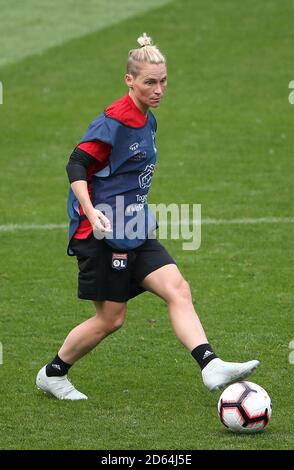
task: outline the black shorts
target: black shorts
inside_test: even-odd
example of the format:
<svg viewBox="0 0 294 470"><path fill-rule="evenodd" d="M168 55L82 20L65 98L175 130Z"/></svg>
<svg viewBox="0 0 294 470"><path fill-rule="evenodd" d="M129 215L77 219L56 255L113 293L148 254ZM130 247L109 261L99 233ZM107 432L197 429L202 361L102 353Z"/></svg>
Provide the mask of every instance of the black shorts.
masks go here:
<svg viewBox="0 0 294 470"><path fill-rule="evenodd" d="M103 240L98 240L91 234L86 240L72 239L70 243L70 247L77 258L79 268L78 285L78 297L86 300L124 302L146 291L141 285L144 278L149 274L161 267L168 264L177 264L162 245L154 238L148 239L140 246L132 250L122 252L111 247Z"/></svg>

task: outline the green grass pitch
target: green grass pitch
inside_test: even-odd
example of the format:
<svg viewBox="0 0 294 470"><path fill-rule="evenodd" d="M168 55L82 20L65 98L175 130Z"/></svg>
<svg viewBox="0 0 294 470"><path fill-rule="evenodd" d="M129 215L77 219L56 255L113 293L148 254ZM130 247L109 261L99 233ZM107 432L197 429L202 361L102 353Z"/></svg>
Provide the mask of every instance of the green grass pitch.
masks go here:
<svg viewBox="0 0 294 470"><path fill-rule="evenodd" d="M1 417L0 422L0 449L293 449L294 435L293 391L294 365L289 363L289 344L294 338L293 303L293 189L294 107L288 102L288 83L294 79L293 58L293 1L176 0L149 11L139 11L136 15L89 33L1 67L0 80L3 85L3 103L0 107L1 130L0 243L0 340L3 346L3 362L0 366ZM235 361L260 358L261 366L252 379L267 390L273 401L273 417L266 431L254 436L240 436L229 433L218 420L216 408L219 394L210 394L203 386L197 365L174 337L163 302L150 294L145 294L130 302L126 324L74 367L70 376L75 385L89 396L88 402L70 403L50 399L35 389L36 372L57 350L68 331L93 313L92 304L76 299L76 263L66 255L67 229L4 231L8 224L65 224L68 185L65 168L69 154L93 118L108 104L126 92L123 80L127 52L143 30L150 34L168 58L169 86L165 100L157 111L159 160L150 196L151 203L201 203L203 218L228 219L290 218L288 223L203 225L201 248L195 252L181 250L181 240L165 242L191 286L197 309L211 343L222 358ZM55 17L60 31L66 28L66 17L61 14ZM33 0L21 8L35 8ZM80 9L84 23L88 13ZM54 27L43 34L54 35ZM39 42L50 44L43 35ZM22 34L21 27L14 34Z"/></svg>

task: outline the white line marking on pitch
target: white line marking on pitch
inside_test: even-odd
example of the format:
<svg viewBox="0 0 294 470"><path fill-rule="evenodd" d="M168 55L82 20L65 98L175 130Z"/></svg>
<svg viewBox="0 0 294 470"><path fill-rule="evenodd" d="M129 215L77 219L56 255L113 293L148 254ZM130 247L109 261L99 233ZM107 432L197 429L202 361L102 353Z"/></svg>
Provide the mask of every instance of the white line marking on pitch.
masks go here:
<svg viewBox="0 0 294 470"><path fill-rule="evenodd" d="M209 219L209 218L201 220L201 225L240 225L263 224L290 224L294 223L294 217L286 217L282 218L276 217L271 217L265 218L255 218L233 219ZM0 232L13 232L23 230L54 230L67 229L69 224L8 224L6 225L0 225ZM186 225L192 224L192 221L180 221L181 224ZM178 225L177 223L173 223L169 225ZM199 221L193 221L197 223Z"/></svg>

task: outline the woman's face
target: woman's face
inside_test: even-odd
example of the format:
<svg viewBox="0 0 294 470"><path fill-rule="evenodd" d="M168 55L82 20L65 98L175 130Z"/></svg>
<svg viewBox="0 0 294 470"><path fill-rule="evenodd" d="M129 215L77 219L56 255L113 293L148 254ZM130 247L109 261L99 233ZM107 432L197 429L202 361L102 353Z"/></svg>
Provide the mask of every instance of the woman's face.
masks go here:
<svg viewBox="0 0 294 470"><path fill-rule="evenodd" d="M158 107L165 91L167 84L167 70L165 64L153 64L145 63L141 65L139 73L135 79L132 74L126 74L125 79L130 91L130 96L132 97L136 104L143 113L146 113L149 107L154 108Z"/></svg>

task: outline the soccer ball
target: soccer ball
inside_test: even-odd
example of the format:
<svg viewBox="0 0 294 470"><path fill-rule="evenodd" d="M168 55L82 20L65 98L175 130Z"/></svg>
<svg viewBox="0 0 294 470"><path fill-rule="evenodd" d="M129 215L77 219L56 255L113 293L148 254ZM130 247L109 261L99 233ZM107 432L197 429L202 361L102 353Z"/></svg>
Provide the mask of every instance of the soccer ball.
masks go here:
<svg viewBox="0 0 294 470"><path fill-rule="evenodd" d="M218 413L221 421L230 431L241 433L254 433L260 431L265 428L271 418L272 410L271 399L265 390L257 384L247 381L233 383L225 389L219 399L218 406Z"/></svg>

